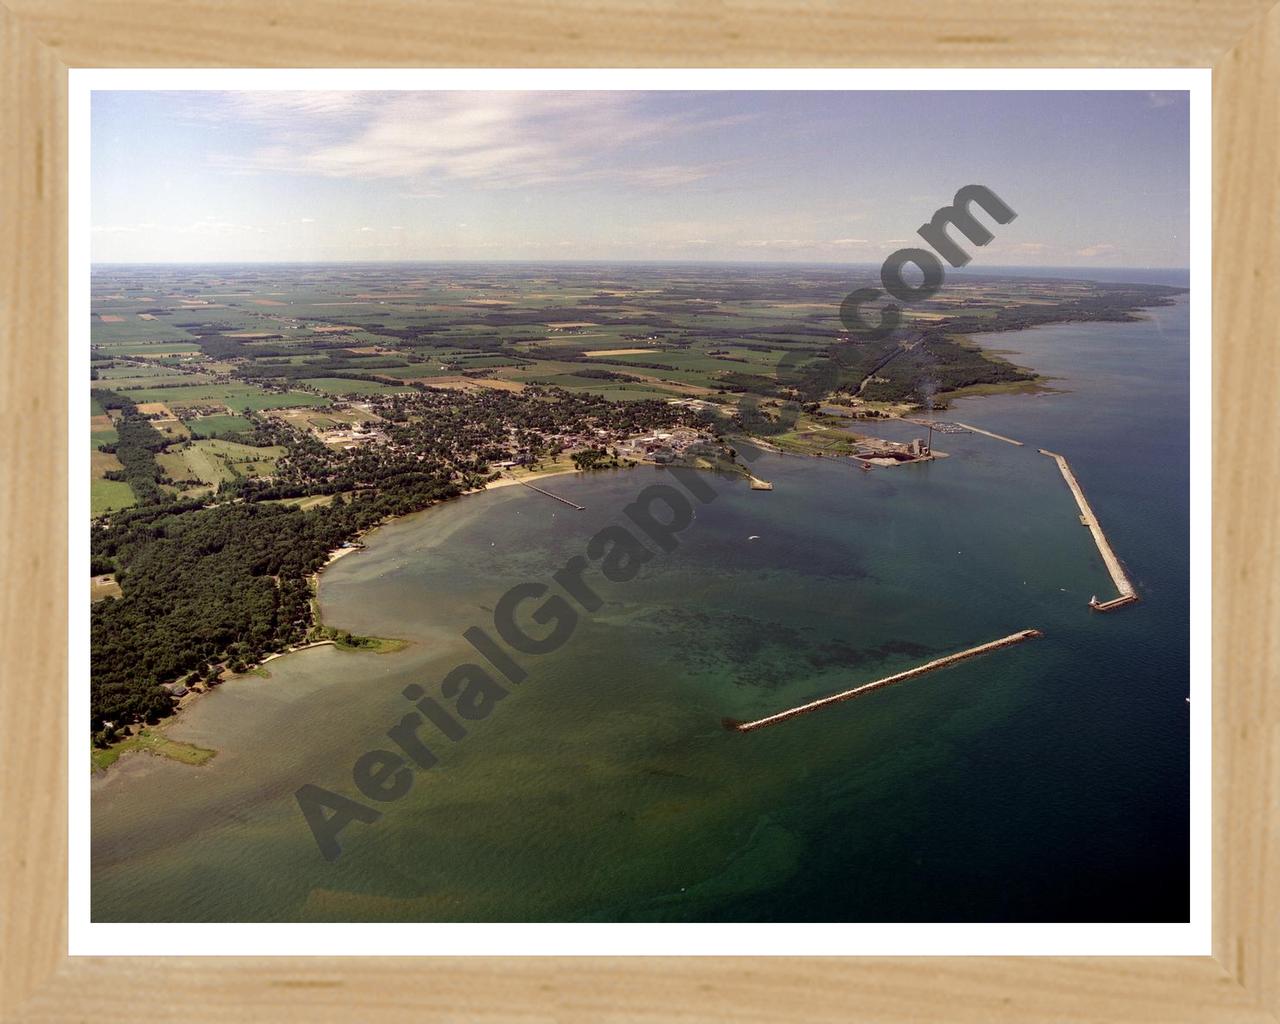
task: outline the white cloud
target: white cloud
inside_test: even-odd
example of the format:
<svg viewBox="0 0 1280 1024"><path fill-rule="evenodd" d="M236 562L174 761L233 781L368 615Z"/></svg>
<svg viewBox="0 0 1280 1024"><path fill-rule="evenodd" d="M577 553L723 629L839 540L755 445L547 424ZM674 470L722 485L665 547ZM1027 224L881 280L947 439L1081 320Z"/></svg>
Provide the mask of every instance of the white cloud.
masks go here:
<svg viewBox="0 0 1280 1024"><path fill-rule="evenodd" d="M300 223L308 224L311 223L315 223L315 219L305 217L300 219Z"/></svg>
<svg viewBox="0 0 1280 1024"><path fill-rule="evenodd" d="M356 114L368 108L378 94L366 91L280 90L246 91L222 93L228 101L225 111L229 117L284 127L296 126L300 118L320 116L329 117Z"/></svg>
<svg viewBox="0 0 1280 1024"><path fill-rule="evenodd" d="M1117 247L1111 244L1097 243L1078 250L1077 255L1088 258L1102 256L1112 255L1117 253Z"/></svg>
<svg viewBox="0 0 1280 1024"><path fill-rule="evenodd" d="M740 247L762 249L774 249L784 251L790 251L820 247L822 243L810 240L792 239L772 239L768 240L745 240L737 242Z"/></svg>
<svg viewBox="0 0 1280 1024"><path fill-rule="evenodd" d="M617 172L613 177L626 183L638 186L662 188L679 186L703 179L713 173L713 169L705 165L671 165L645 168L628 168Z"/></svg>
<svg viewBox="0 0 1280 1024"><path fill-rule="evenodd" d="M458 178L494 188L568 181L613 180L638 187L663 188L683 186L715 173L714 165L654 162L646 149L659 140L696 130L705 131L742 121L738 118L700 118L689 113L659 117L643 112L634 94L578 92L428 92L420 93L256 93L236 95L229 106L241 116L269 132L272 141L249 154L226 155L221 162L229 168L309 174L337 178L403 178L413 183L404 195L414 198L440 198L437 183ZM626 161L615 159L625 151Z"/></svg>
<svg viewBox="0 0 1280 1024"><path fill-rule="evenodd" d="M201 220L183 224L161 224L150 222L98 225L94 225L91 230L96 234L132 234L136 233L194 235L229 235L265 231L259 226L218 220L212 217L207 217Z"/></svg>

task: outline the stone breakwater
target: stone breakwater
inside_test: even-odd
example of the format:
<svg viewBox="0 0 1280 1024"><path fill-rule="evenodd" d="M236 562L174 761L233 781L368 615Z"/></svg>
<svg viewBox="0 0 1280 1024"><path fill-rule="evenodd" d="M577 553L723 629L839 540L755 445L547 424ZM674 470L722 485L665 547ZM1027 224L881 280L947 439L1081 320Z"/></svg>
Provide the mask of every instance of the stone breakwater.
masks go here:
<svg viewBox="0 0 1280 1024"><path fill-rule="evenodd" d="M753 721L743 722L727 719L723 722L727 729L743 733L752 731L818 710L829 705L850 700L876 690L1006 647L1044 635L1040 630L1031 628L970 648L936 659L916 667Z"/></svg>
<svg viewBox="0 0 1280 1024"><path fill-rule="evenodd" d="M1043 449L1037 449L1040 453L1055 460L1079 507L1081 521L1091 532L1105 564L1119 593L1118 597L1100 602L1096 595L1088 602L1093 610L1105 612L1139 601L1136 590L1124 571L1118 559L1110 545L1066 459L1062 455Z"/></svg>

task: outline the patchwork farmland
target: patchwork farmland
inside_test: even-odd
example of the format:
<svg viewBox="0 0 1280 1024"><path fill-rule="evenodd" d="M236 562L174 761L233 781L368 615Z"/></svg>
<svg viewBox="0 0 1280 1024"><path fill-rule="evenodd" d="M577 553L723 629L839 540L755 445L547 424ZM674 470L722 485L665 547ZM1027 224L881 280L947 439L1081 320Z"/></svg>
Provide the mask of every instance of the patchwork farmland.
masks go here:
<svg viewBox="0 0 1280 1024"><path fill-rule="evenodd" d="M744 396L836 401L860 416L891 415L922 404L945 405L946 395L974 388L1035 386L1034 375L980 349L968 335L1063 320L1125 317L1128 309L1160 298L1141 286L971 276L949 283L945 295L913 306L898 337L871 341L850 338L839 319L840 302L850 289L873 284L874 271L840 267L350 264L314 266L100 267L93 272L90 331L94 516L135 504L126 466L112 464L122 407L107 409L92 394L121 396L157 431L158 488L175 496L199 498L234 480L270 477L280 457L268 425L283 422L319 438L373 420L370 403L429 390L518 392L529 386L616 401L708 402L732 416Z"/></svg>

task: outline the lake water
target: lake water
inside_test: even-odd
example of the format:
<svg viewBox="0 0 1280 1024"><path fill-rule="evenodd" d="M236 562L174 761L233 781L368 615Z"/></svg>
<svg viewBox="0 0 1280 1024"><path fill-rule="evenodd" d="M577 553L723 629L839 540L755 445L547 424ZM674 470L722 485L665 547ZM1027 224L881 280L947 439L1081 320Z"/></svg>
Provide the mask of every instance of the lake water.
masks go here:
<svg viewBox="0 0 1280 1024"><path fill-rule="evenodd" d="M475 657L461 631L492 624L494 602L513 584L548 579L649 483L674 481L657 468L551 478L544 486L587 507L582 513L518 486L468 497L391 524L368 537L368 548L326 569L320 593L325 621L344 629L411 640L406 651L383 656L314 648L270 663L271 677L229 681L167 727L171 736L219 750L202 768L133 755L93 781L92 916L101 921L1186 921L1188 914L1188 320L1185 301L1130 324L1061 325L982 339L1056 380L1060 393L963 399L944 415L1028 442L1022 449L979 435L934 435L944 460L865 473L833 461L762 455L752 469L776 490L753 493L739 479L705 477L716 491L670 553L657 554L634 582L608 583L593 569L585 576L605 602L556 654L516 656L530 675L459 743L432 742L440 761L374 823L349 826L336 864L322 858L292 794L307 782L356 798L351 765L411 708L399 691L413 681L435 694L446 671ZM725 731L720 719L758 717L1029 626L1046 636L750 735ZM1115 591L1058 470L1036 447L1065 454L1144 601L1104 616L1086 605ZM920 436L910 424L883 424L883 436Z"/></svg>

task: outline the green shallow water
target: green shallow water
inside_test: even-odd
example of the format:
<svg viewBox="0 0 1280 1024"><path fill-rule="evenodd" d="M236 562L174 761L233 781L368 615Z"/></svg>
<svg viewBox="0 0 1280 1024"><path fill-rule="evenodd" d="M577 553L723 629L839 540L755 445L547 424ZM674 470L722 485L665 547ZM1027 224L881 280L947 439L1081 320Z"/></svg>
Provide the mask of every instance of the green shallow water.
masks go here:
<svg viewBox="0 0 1280 1024"><path fill-rule="evenodd" d="M1020 362L1059 377L1064 394L965 399L946 415L1028 441L1023 449L971 434L934 438L949 459L865 474L834 462L760 455L753 471L776 484L773 492L753 492L737 479L706 476L715 491L670 553L658 554L631 583L585 576L605 602L554 655L516 655L530 675L459 743L432 742L440 761L372 825L350 825L337 863L322 859L292 795L307 782L356 797L351 766L411 707L399 691L413 681L435 694L446 671L475 657L461 631L491 624L495 601L514 583L546 580L648 484L675 482L656 468L553 478L544 486L588 507L581 513L519 487L469 497L391 524L368 537L368 549L326 569L320 597L327 623L412 642L391 656L314 649L271 662L271 677L231 681L184 712L169 734L220 751L202 769L135 755L93 781L93 908L95 920L832 920L837 921L1186 920L1188 823L1187 342L1185 304L1135 324L1071 325L1001 336ZM724 731L721 717L755 718L1032 625L1047 636L748 736ZM1111 595L1111 583L1055 465L1034 450L1041 445L1066 454L1145 601L1107 617L1089 613L1089 595ZM918 427L884 424L885 437L919 434Z"/></svg>

